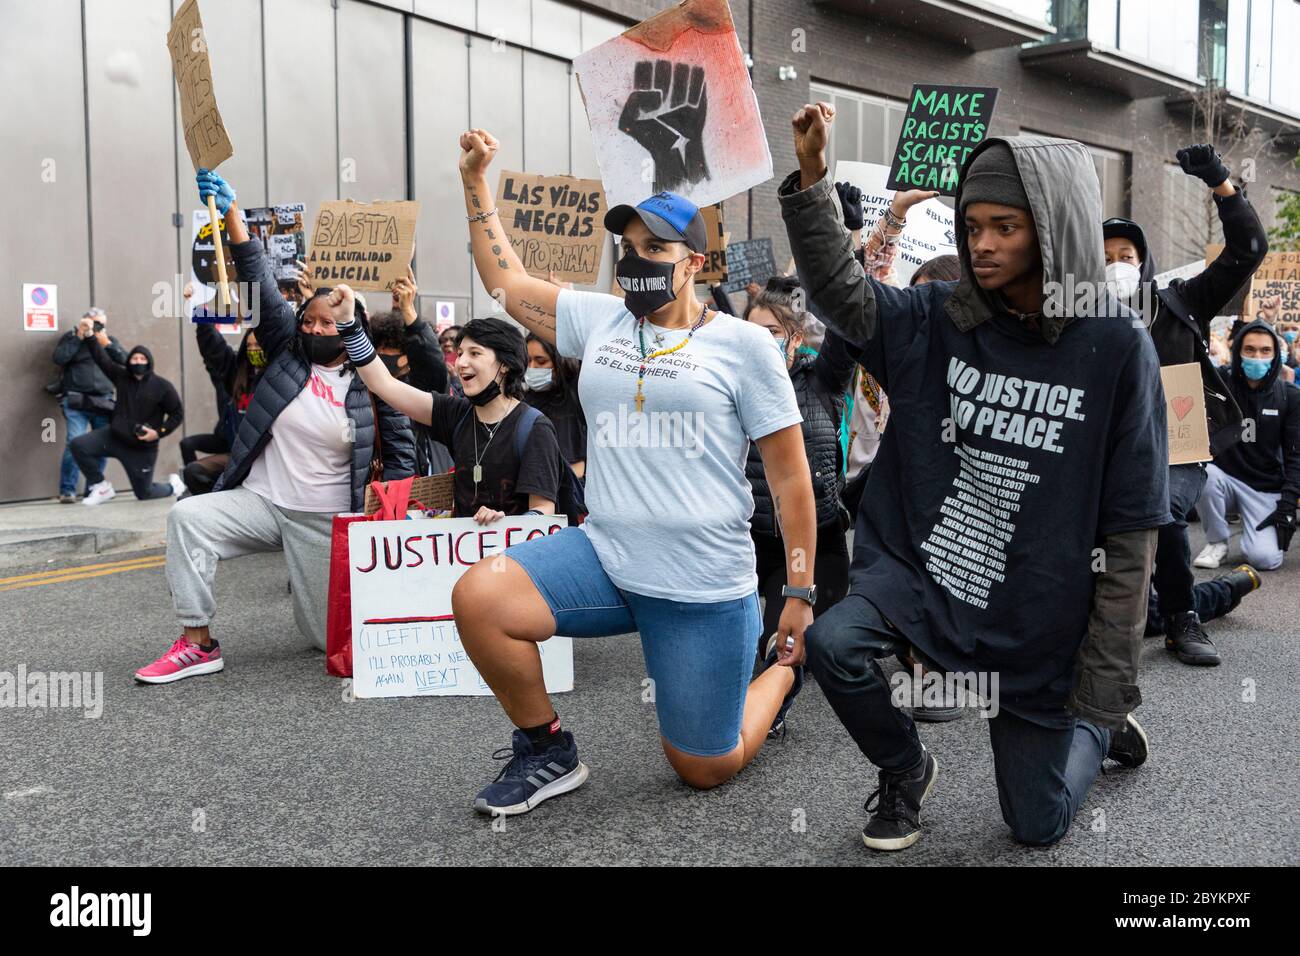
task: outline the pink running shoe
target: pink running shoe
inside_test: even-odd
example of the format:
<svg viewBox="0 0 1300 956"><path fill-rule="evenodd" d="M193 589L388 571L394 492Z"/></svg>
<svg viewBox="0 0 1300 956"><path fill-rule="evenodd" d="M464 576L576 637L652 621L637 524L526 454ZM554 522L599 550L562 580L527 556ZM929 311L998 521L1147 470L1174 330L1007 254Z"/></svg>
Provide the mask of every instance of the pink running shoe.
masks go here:
<svg viewBox="0 0 1300 956"><path fill-rule="evenodd" d="M140 682L155 684L167 683L190 677L218 672L225 669L220 647L216 644L207 651L181 636L159 659L134 673L135 679Z"/></svg>

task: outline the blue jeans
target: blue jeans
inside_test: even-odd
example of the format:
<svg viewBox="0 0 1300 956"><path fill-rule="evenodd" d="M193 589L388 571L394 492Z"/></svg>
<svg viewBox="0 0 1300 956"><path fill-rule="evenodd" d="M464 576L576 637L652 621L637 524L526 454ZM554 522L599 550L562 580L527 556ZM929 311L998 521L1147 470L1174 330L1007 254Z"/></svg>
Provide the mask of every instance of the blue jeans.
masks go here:
<svg viewBox="0 0 1300 956"><path fill-rule="evenodd" d="M714 603L689 603L649 597L621 590L608 578L585 532L579 528L568 528L509 548L504 553L524 568L555 616L557 634L578 638L627 634L639 631L662 737L676 750L692 755L708 757L730 754L738 745L747 689L752 675L754 650L762 625L757 593L738 599Z"/></svg>
<svg viewBox="0 0 1300 956"><path fill-rule="evenodd" d="M915 724L908 711L894 703L891 687L877 661L907 651L909 643L863 594L851 593L815 621L807 633L808 661L828 702L861 751L874 764L887 772L903 773L919 765L923 755ZM1034 845L1051 844L1064 836L1099 771L1110 742L1109 732L1080 719L1062 728L1045 727L1020 718L1000 705L996 716L988 720L996 780L1003 816L1018 841Z"/></svg>
<svg viewBox="0 0 1300 956"><path fill-rule="evenodd" d="M109 426L110 416L105 413L68 409L66 399L61 404L66 423L66 438L60 466L59 495L76 495L78 480L80 472L70 449L70 444L73 439L91 430ZM98 462L100 472L106 467L107 459L102 457Z"/></svg>

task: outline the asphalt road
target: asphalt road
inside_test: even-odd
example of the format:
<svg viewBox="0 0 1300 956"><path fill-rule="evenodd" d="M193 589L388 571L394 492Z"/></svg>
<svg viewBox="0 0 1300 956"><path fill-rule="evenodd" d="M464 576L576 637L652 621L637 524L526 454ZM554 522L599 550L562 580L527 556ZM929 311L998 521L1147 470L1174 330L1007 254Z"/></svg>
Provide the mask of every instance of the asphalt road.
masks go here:
<svg viewBox="0 0 1300 956"><path fill-rule="evenodd" d="M491 751L508 744L509 725L491 697L350 701L295 629L280 556L254 556L224 564L218 576L219 620L213 625L228 658L225 672L165 686L136 686L131 672L163 651L177 634L162 570L148 562L133 570L0 592L0 671L86 671L103 673L103 710L96 720L72 710L0 709L0 864L806 864L1218 865L1297 864L1297 762L1300 554L1291 553L1291 567L1266 576L1265 588L1211 629L1226 662L1214 670L1183 667L1151 638L1144 653L1140 717L1152 740L1152 759L1137 771L1112 770L1100 778L1066 838L1053 848L1028 849L1013 843L1000 817L985 726L977 715L921 729L942 767L919 844L898 855L874 855L859 842L863 804L876 779L814 686L796 703L787 740L768 747L734 782L700 794L678 782L659 752L653 707L640 701L644 668L638 640L631 636L575 643L576 691L557 698L557 707L593 773L587 785L499 828L471 810L472 795L497 772Z"/></svg>

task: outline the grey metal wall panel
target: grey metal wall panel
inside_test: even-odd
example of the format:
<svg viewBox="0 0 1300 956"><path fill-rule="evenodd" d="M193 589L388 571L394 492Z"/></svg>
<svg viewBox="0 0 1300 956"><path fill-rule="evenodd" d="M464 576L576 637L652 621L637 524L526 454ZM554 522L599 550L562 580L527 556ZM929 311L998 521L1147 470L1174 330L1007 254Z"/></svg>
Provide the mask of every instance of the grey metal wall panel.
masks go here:
<svg viewBox="0 0 1300 956"><path fill-rule="evenodd" d="M178 269L177 242L171 216L176 208L176 139L178 118L175 85L165 40L173 12L170 0L142 0L128 5L89 3L85 5L92 213L95 226L92 251L97 303L113 317L114 330L125 346L147 344L154 353L157 371L184 392L179 343L188 332L178 319L152 316L156 282L172 283ZM163 474L180 464L175 438L162 444L157 469ZM125 479L116 464L108 475L117 483Z"/></svg>
<svg viewBox="0 0 1300 956"><path fill-rule="evenodd" d="M490 167L488 182L495 195L501 170L522 170L523 162L522 55L519 49L472 37L469 50L470 70L470 126L487 129L500 140L501 146ZM475 276L472 287L474 316L490 315L494 303L489 294Z"/></svg>
<svg viewBox="0 0 1300 956"><path fill-rule="evenodd" d="M532 42L531 5L528 0L479 0L477 11L477 31L488 36L524 46L529 46Z"/></svg>
<svg viewBox="0 0 1300 956"><path fill-rule="evenodd" d="M5 147L0 150L0 202L6 213L0 224L0 295L4 304L0 338L5 370L0 395L8 412L0 418L0 448L7 450L0 467L0 501L49 496L56 492L59 462L66 436L62 414L41 388L58 374L50 356L61 334L71 328L90 302L86 171L80 5L76 0L9 0L0 6L0 91L0 123ZM22 283L47 282L57 286L58 332L24 332L19 309ZM55 426L54 442L43 441L51 423Z"/></svg>
<svg viewBox="0 0 1300 956"><path fill-rule="evenodd" d="M523 57L524 166L526 171L550 175L569 172L569 119L570 105L569 86L570 80L568 63L525 51Z"/></svg>
<svg viewBox="0 0 1300 956"><path fill-rule="evenodd" d="M577 9L554 0L532 0L532 48L570 59L581 53L580 13Z"/></svg>
<svg viewBox="0 0 1300 956"><path fill-rule="evenodd" d="M591 178L600 178L600 173L585 107L578 82L577 73L569 76L570 88L570 141L571 171L573 175Z"/></svg>
<svg viewBox="0 0 1300 956"><path fill-rule="evenodd" d="M456 162L458 136L469 127L469 96L468 51L464 33L418 20L412 23L412 122L415 198L422 202L422 214L417 226L417 277L422 295L457 301L457 318L463 318L470 302L470 259L467 252L468 233L463 217L463 192Z"/></svg>
<svg viewBox="0 0 1300 956"><path fill-rule="evenodd" d="M338 106L340 169L340 196L363 201L406 198L405 61L403 22L401 14L352 0L341 0L338 12Z"/></svg>
<svg viewBox="0 0 1300 956"><path fill-rule="evenodd" d="M419 15L464 28L473 31L476 26L476 7L475 0L414 0L414 12Z"/></svg>
<svg viewBox="0 0 1300 956"><path fill-rule="evenodd" d="M264 4L264 45L267 158L269 171L267 193L276 202L305 202L308 224L313 223L321 200L338 198L337 121L334 63L335 36L334 12L328 0L271 0Z"/></svg>

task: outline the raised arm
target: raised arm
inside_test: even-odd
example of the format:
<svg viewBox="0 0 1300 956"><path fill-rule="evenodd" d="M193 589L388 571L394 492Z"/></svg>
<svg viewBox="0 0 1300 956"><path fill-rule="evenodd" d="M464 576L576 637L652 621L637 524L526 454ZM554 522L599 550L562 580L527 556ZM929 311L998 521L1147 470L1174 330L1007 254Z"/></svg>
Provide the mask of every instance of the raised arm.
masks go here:
<svg viewBox="0 0 1300 956"><path fill-rule="evenodd" d="M486 180L486 170L499 145L498 141L484 129L471 129L460 136L461 156L459 165L463 183L473 259L480 279L486 289L501 300L508 314L538 336L553 344L556 340L556 304L560 289L547 281L528 274L512 248L496 210L494 197Z"/></svg>
<svg viewBox="0 0 1300 956"><path fill-rule="evenodd" d="M335 323L349 357L370 392L397 412L425 425L431 424L433 395L395 379L382 362L375 361L377 354L370 340L355 318L353 310L354 292L344 283L334 287L327 300L333 312Z"/></svg>
<svg viewBox="0 0 1300 956"><path fill-rule="evenodd" d="M106 350L110 343L108 335L104 330L93 334L85 340L90 348L92 358L108 378L117 386L121 386L127 379L125 364L117 362Z"/></svg>
<svg viewBox="0 0 1300 956"><path fill-rule="evenodd" d="M404 348L409 364L409 380L414 387L438 394L447 393L448 378L445 358L433 327L418 315L415 304L418 289L413 272L408 265L407 276L397 279L392 294L393 309L401 314L404 325Z"/></svg>

